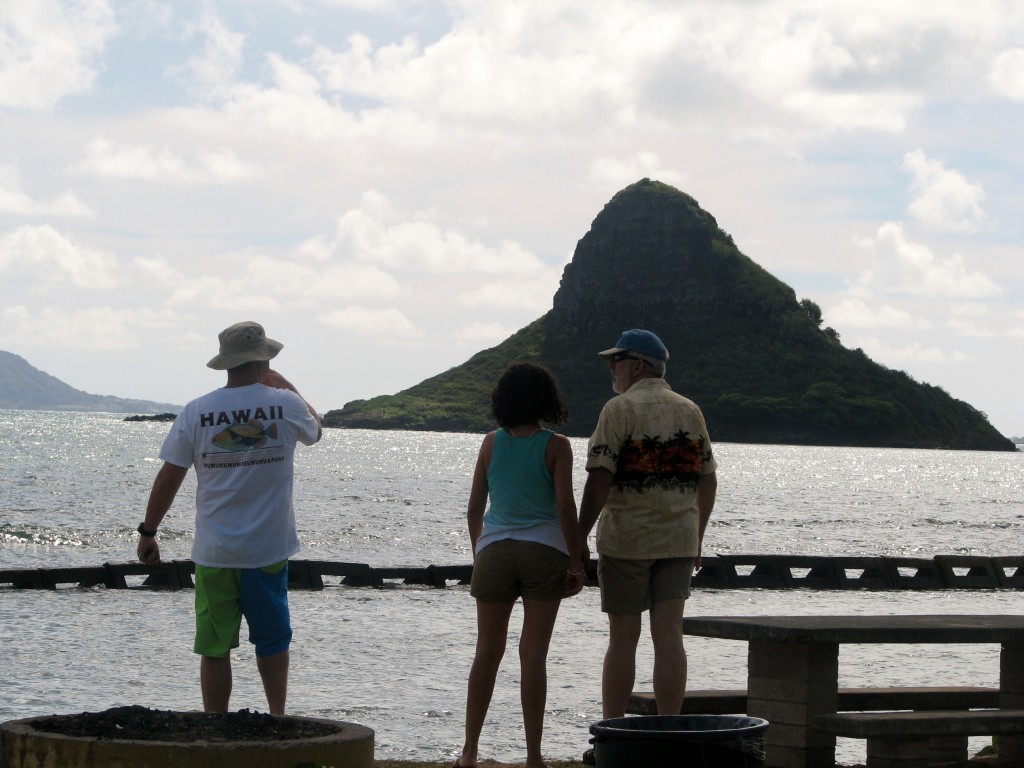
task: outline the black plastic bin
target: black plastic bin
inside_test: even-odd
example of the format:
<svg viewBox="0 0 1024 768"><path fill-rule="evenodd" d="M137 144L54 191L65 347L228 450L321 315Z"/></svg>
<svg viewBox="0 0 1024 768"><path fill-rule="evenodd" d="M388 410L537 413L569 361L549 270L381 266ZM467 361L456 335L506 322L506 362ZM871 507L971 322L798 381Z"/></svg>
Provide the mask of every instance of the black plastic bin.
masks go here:
<svg viewBox="0 0 1024 768"><path fill-rule="evenodd" d="M590 726L597 768L656 768L660 766L685 766L689 768L762 768L764 764L764 734L769 724L765 719L743 716L701 715L681 716L642 716L618 718L600 721Z"/></svg>

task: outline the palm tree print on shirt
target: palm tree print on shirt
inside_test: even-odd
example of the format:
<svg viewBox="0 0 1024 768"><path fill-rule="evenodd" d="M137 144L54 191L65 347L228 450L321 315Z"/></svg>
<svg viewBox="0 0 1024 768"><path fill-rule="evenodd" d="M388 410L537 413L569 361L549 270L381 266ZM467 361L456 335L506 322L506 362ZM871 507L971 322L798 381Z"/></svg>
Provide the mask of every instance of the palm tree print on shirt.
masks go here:
<svg viewBox="0 0 1024 768"><path fill-rule="evenodd" d="M658 435L644 435L639 439L628 436L619 452L614 480L620 490L641 493L648 489L675 490L682 492L694 492L700 477L705 452L704 448L705 440L701 435L691 439L689 432L680 431L665 441Z"/></svg>

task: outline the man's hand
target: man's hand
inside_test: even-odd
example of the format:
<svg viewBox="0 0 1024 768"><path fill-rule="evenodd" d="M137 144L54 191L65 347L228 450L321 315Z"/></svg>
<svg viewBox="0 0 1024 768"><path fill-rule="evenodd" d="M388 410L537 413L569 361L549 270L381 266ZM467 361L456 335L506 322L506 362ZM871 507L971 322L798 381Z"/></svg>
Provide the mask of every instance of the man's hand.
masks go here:
<svg viewBox="0 0 1024 768"><path fill-rule="evenodd" d="M581 592L587 581L587 577L585 571L574 572L570 569L566 574L565 585L565 597L575 596Z"/></svg>
<svg viewBox="0 0 1024 768"><path fill-rule="evenodd" d="M141 528L154 534L170 508L177 493L188 471L188 467L182 467L165 461L156 475ZM140 562L148 565L160 561L160 550L156 538L152 536L143 536L141 532L137 548L137 555Z"/></svg>
<svg viewBox="0 0 1024 768"><path fill-rule="evenodd" d="M302 396L294 385L278 372L269 368L262 381L263 385L273 388L288 390L292 391L301 398ZM318 434L316 439L319 440L322 435L322 427L320 418L314 407L309 402L302 398L308 410L318 424Z"/></svg>
<svg viewBox="0 0 1024 768"><path fill-rule="evenodd" d="M269 368L262 382L266 386L274 388L297 391L293 384L277 371Z"/></svg>
<svg viewBox="0 0 1024 768"><path fill-rule="evenodd" d="M139 561L145 564L153 564L160 561L160 555L159 546L156 539L151 537L140 536L137 548Z"/></svg>

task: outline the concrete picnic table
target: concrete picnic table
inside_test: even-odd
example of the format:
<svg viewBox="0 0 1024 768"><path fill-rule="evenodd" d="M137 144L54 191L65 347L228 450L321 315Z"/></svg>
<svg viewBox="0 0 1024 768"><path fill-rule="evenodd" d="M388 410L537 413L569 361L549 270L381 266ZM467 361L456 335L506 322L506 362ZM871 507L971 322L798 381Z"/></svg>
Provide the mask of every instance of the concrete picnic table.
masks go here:
<svg viewBox="0 0 1024 768"><path fill-rule="evenodd" d="M768 719L765 765L771 768L835 768L835 737L814 730L815 717L837 712L839 645L844 644L995 644L1000 646L1000 708L1024 708L1024 615L767 615L763 616L696 616L683 619L686 635L746 641L748 645L747 715ZM1000 742L1001 755L1024 757L1024 737L1003 737Z"/></svg>

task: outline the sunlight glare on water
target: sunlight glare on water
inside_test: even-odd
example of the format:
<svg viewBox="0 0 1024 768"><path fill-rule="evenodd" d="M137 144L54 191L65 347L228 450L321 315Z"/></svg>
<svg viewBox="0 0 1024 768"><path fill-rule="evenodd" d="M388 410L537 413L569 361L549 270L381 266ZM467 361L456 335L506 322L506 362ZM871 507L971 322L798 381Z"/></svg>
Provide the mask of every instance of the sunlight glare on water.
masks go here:
<svg viewBox="0 0 1024 768"><path fill-rule="evenodd" d="M704 554L904 555L929 558L936 554L1019 555L1024 541L1024 454L718 444L719 495ZM378 759L451 759L461 744L466 680L475 642L475 608L466 588L345 588L334 578L322 592L293 591L291 601L295 631L289 692L291 713L356 721L375 728ZM192 592L66 588L47 592L0 589L0 639L5 669L18 671L0 678L0 720L130 704L179 709L199 709L198 662L192 652ZM0 411L0 568L53 568L133 560L136 536L168 424L123 422L118 415ZM295 498L304 558L363 563L379 567L465 564L471 561L464 511L481 435L327 429L320 445L297 450ZM600 718L600 670L607 630L595 589L588 589L562 606L551 648L545 750L551 758L576 758L589 743L589 725ZM1018 592L826 592L774 590L697 590L686 610L691 615L818 613L1019 613L1022 601ZM998 650L981 646L945 647L874 646L841 649L841 685L996 685ZM507 653L483 735L482 759L523 760L516 651L521 611L516 609ZM692 688L744 687L747 648L742 642L688 638ZM194 478L191 472L160 532L164 559L188 559L193 535ZM236 653L233 708L266 709L250 646L244 641ZM637 689L651 690L649 637L644 632L638 662ZM581 498L586 440L573 438L576 498ZM846 762L863 760L863 742L841 739L837 755Z"/></svg>

